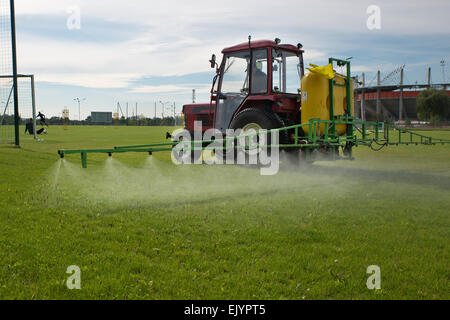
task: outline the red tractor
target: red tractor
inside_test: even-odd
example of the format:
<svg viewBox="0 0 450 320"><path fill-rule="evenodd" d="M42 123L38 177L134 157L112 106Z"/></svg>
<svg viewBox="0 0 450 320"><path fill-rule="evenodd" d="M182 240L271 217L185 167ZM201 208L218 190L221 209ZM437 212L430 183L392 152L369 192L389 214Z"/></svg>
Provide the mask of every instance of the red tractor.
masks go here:
<svg viewBox="0 0 450 320"><path fill-rule="evenodd" d="M185 119L185 128L193 134L195 121L202 121L202 131L213 128L217 129L225 134L227 129L241 129L244 133L248 130L272 129L284 127L300 123L300 112L301 96L300 85L304 73L303 52L301 44L296 45L280 44L280 39L257 41L252 41L249 36L249 42L226 48L222 51L223 59L220 66L216 63L216 55L211 56L211 67L216 69L216 74L213 80L210 103L183 105L183 112ZM280 138L280 143L289 143L288 131L281 131Z"/></svg>
<svg viewBox="0 0 450 320"><path fill-rule="evenodd" d="M104 153L110 156L114 153L135 152L148 152L171 151L178 163L193 159L198 164L203 151L209 150L220 160L239 160L247 157L258 155L258 160L251 163L265 166L266 161L261 161L260 155L278 155L278 147L288 155L287 162L294 160L293 164L310 163L318 159L336 160L340 159L353 160L352 151L353 146L366 145L377 151L388 145L411 144L419 144L430 145L450 143L450 140L429 137L377 121L371 122L357 120L354 116L353 82L350 61L330 57L328 65L320 67L312 65L308 74L304 75L304 66L302 45L280 44L280 40L270 41L251 41L250 37L248 42L224 49L222 62L219 67L213 54L210 67L217 69L213 81L209 103L184 105L183 110L185 121L185 128L191 135L182 130L174 137L168 132L166 138L172 138L171 142L117 147L110 149L57 150L61 158L69 154L80 154L83 168L87 167L87 153ZM346 74L336 73L333 68L334 63L339 67L346 67ZM203 132L210 129L207 136L203 141ZM197 122L201 122L201 130L196 127ZM271 130L270 132L257 132L262 129ZM211 149L210 142L217 143ZM398 138L392 139L393 131ZM373 148L373 144L377 145L378 149ZM204 156L210 157L205 151Z"/></svg>

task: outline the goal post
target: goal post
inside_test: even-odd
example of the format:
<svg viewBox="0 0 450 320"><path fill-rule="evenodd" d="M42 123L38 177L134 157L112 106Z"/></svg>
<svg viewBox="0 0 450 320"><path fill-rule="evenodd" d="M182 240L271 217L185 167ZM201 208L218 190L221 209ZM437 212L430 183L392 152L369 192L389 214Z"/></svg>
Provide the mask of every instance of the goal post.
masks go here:
<svg viewBox="0 0 450 320"><path fill-rule="evenodd" d="M13 91L14 84L12 75L0 75L0 87L4 93L0 99L0 141L5 142L16 142L15 136L17 131L21 134L20 126L25 124L31 120L33 127L33 138L37 140L36 99L35 90L34 75L27 75L19 74L17 76L18 94L18 121L16 125L16 120L13 99Z"/></svg>
<svg viewBox="0 0 450 320"><path fill-rule="evenodd" d="M10 12L11 34L11 39L12 61L13 83L14 107L14 112L15 134L15 146L20 148L19 127L19 112L18 79L17 58L16 39L15 16L15 11L14 0L10 0Z"/></svg>
<svg viewBox="0 0 450 320"><path fill-rule="evenodd" d="M0 119L4 122L6 117L12 109L14 136L14 142L16 147L20 147L20 137L19 126L20 122L19 115L19 82L17 64L16 41L15 15L14 0L0 0L0 75L12 76L12 84L10 85L9 81L0 81L0 105L3 105L3 114ZM6 128L0 122L0 129Z"/></svg>

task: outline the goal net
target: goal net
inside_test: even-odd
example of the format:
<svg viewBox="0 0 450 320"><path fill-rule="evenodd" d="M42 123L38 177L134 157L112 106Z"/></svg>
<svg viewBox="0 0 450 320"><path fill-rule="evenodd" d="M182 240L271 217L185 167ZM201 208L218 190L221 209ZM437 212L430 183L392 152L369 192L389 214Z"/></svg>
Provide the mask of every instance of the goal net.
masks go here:
<svg viewBox="0 0 450 320"><path fill-rule="evenodd" d="M19 104L19 131L21 135L21 139L32 139L36 138L36 113L34 99L34 86L31 75L18 75L18 92L19 96L18 100ZM14 128L15 124L14 119L14 105L13 84L13 80L12 76L4 75L0 75L0 143L13 143L15 137ZM32 127L32 130L25 132L27 125Z"/></svg>
<svg viewBox="0 0 450 320"><path fill-rule="evenodd" d="M0 0L0 143L13 143L15 139L14 89L13 82L13 63L12 40L11 13L10 0ZM35 138L36 126L34 104L34 83L32 75L19 75L17 88L18 94L19 116L19 134L24 135L26 124L29 123L29 127L32 125L31 135L22 138Z"/></svg>

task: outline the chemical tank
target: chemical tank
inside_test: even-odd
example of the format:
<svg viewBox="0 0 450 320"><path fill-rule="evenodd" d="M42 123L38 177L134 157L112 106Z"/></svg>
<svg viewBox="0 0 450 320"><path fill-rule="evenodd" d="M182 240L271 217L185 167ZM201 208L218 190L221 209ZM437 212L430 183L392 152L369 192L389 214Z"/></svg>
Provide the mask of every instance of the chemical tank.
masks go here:
<svg viewBox="0 0 450 320"><path fill-rule="evenodd" d="M327 77L314 72L310 72L302 78L301 84L302 92L301 115L301 124L308 123L310 119L330 120L329 85L329 81ZM345 115L347 108L346 99L347 95L345 86L338 86L340 85L344 85L346 77L336 73L334 78L337 85L334 86L334 116ZM337 124L337 134L342 135L346 133L346 125L342 124ZM325 124L320 124L320 134L325 134ZM351 103L352 109L352 115L354 114L353 99L353 89L352 91ZM308 126L303 126L304 133L308 134L309 130ZM351 86L353 88L353 82Z"/></svg>

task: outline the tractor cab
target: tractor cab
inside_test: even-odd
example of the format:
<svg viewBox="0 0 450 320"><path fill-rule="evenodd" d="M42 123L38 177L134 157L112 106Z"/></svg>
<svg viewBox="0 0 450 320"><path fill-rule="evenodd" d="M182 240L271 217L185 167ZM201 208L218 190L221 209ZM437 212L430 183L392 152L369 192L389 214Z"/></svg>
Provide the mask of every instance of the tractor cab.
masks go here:
<svg viewBox="0 0 450 320"><path fill-rule="evenodd" d="M219 65L214 54L210 61L211 67L216 69L216 74L213 80L210 102L205 104L193 104L184 106L183 111L187 130L194 131L194 121L202 121L202 129L216 128L225 134L227 129L244 129L247 124L252 124L252 128L271 129L299 122L301 80L304 74L303 53L301 44L296 46L280 44L280 39L275 40L251 41L227 48L222 51L224 57Z"/></svg>

